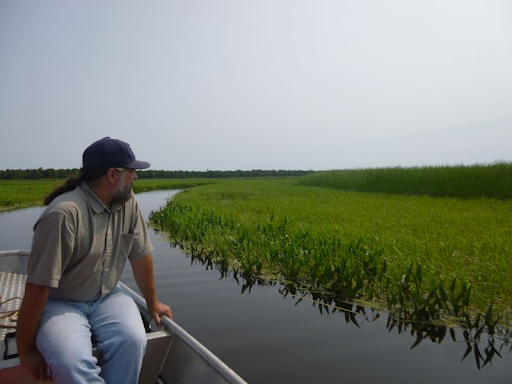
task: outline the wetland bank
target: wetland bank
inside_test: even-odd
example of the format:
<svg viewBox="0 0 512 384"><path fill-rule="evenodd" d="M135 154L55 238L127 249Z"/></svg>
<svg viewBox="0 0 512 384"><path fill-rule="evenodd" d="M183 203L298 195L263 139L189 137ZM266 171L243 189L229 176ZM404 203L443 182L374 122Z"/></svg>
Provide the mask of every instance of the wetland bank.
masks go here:
<svg viewBox="0 0 512 384"><path fill-rule="evenodd" d="M512 269L510 261L512 230L512 163L497 162L488 165L370 169L319 172L303 177L272 178L188 179L139 179L135 185L135 192L173 188L187 189L160 211L152 213L150 220L155 227L169 232L171 240L189 251L194 257L215 262L221 269L248 279L274 280L292 285L304 292L336 299L353 300L377 309L386 309L397 315L397 320L409 322L461 322L469 326L474 320L483 321L488 327L498 323L509 324L508 314L512 304ZM59 181L44 178L40 180L5 180L0 182L0 205L5 209L37 204Z"/></svg>
<svg viewBox="0 0 512 384"><path fill-rule="evenodd" d="M509 323L508 313L512 305L512 270L510 261L512 230L510 190L502 190L510 184L512 166L506 162L486 166L341 171L318 173L299 179L272 179L228 180L188 191L179 195L162 210L151 215L150 220L158 228L168 231L172 240L189 251L194 257L211 260L236 277L240 275L246 279L270 279L293 285L305 292L336 300L353 300L376 309L388 309L400 322L433 323L462 323L466 325L491 327Z"/></svg>
<svg viewBox="0 0 512 384"><path fill-rule="evenodd" d="M154 205L150 216L154 227L164 229L166 238L170 237L171 247L156 234L155 265L167 302L176 303L183 325L250 382L327 382L336 382L341 377L357 382L414 380L418 382L448 381L453 382L509 382L510 336L506 322L510 299L509 287L510 221L511 204L509 198L465 197L442 197L397 193L361 192L309 185L320 173L310 178L268 178L207 180L209 184L180 193L162 210ZM189 259L172 247L179 244L189 252ZM342 368L369 366L354 373ZM454 314L453 302L460 303L458 316ZM153 192L139 195L139 201L151 196ZM502 174L500 185L511 180ZM438 286L443 281L444 299ZM396 296L396 304L387 300Z"/></svg>

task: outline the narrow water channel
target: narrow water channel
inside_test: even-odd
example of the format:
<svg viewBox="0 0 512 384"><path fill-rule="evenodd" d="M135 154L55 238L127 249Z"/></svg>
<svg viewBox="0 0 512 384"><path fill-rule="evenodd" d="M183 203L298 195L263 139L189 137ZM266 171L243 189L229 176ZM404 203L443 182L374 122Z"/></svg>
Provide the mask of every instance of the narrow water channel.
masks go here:
<svg viewBox="0 0 512 384"><path fill-rule="evenodd" d="M388 328L385 314L374 320L371 312L366 311L366 316L354 315L355 324L344 313L320 313L318 306L304 300L297 304L297 298L283 294L284 287L278 285L245 287L233 278L221 278L219 271L195 261L176 248L172 248L166 238L150 230L154 246L154 260L158 294L161 300L171 305L176 321L184 328L250 383L470 383L512 383L512 360L511 345L502 342L495 334L495 343L491 346L485 337L478 343L466 343L460 330L454 332L455 342L448 330L431 329L429 333L411 335L411 329ZM31 208L16 211L0 213L0 245L1 250L30 248L33 224L44 208ZM136 195L145 216L165 203L177 191L157 191ZM126 266L122 281L135 288L130 268Z"/></svg>

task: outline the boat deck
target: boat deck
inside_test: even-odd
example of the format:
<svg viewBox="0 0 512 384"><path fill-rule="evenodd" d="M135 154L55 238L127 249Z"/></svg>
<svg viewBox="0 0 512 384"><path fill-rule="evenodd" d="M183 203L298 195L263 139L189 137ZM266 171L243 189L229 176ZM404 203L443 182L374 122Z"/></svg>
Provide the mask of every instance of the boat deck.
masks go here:
<svg viewBox="0 0 512 384"><path fill-rule="evenodd" d="M24 294L24 290L26 279L26 275L21 273L9 272L0 272L0 303L2 303L0 307L0 360L4 360L4 355L7 343L5 341L7 334L15 332L17 313L21 304L21 299ZM15 339L8 338L8 354L12 354L17 353Z"/></svg>

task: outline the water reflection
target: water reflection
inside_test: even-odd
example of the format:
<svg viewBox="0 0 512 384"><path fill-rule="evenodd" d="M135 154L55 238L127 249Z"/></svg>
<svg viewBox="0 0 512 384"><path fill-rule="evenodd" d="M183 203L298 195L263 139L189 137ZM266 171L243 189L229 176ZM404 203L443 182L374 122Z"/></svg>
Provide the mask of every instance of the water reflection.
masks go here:
<svg viewBox="0 0 512 384"><path fill-rule="evenodd" d="M325 293L313 292L292 282L283 282L276 279L256 277L231 268L224 259L216 260L190 255L191 264L202 264L206 270L217 270L220 274L220 279L233 278L241 288L241 294L250 293L254 286L266 287L271 286L277 286L279 294L284 298L289 297L295 300L295 307L301 303L309 303L318 310L320 315L341 315L345 322L361 329L366 322L383 321L389 333L408 334L414 339L409 349L414 349L425 340L435 343L440 344L448 337L455 343L465 344L466 348L462 353L461 362L472 357L479 371L487 365L491 365L494 358L502 358L504 353L512 353L512 330L502 327L488 326L478 318L471 324L465 327L434 324L417 323L402 320L401 316L369 307Z"/></svg>

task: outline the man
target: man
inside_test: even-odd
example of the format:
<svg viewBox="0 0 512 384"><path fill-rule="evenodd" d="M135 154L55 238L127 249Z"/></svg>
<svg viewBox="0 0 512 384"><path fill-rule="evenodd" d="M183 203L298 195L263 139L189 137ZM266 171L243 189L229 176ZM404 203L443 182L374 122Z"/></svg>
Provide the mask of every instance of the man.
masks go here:
<svg viewBox="0 0 512 384"><path fill-rule="evenodd" d="M130 261L135 279L145 299L152 317L160 326L162 314L172 318L171 308L157 300L153 276L152 247L141 213L132 191L133 183L137 178L135 169L149 168L149 163L136 160L130 146L122 141L105 137L89 146L83 153L83 165L79 178L71 179L48 196L44 203L49 205L35 224L24 299L20 309L17 332L18 349L21 365L29 369L33 377L44 381L53 379L58 383L137 383L146 344L144 327L135 302L117 286L127 259ZM91 337L102 352L100 367L91 353Z"/></svg>

